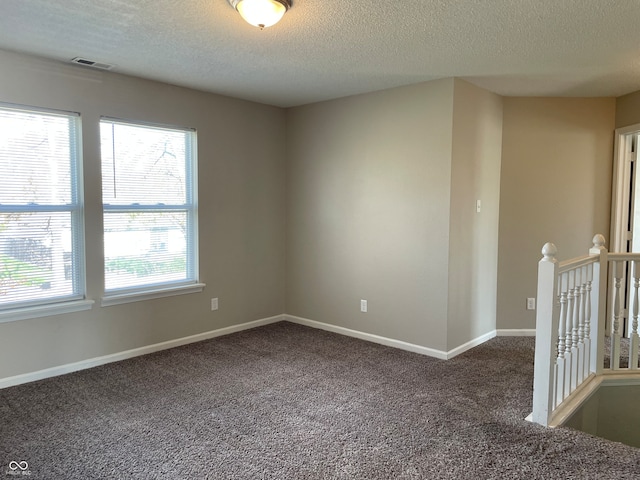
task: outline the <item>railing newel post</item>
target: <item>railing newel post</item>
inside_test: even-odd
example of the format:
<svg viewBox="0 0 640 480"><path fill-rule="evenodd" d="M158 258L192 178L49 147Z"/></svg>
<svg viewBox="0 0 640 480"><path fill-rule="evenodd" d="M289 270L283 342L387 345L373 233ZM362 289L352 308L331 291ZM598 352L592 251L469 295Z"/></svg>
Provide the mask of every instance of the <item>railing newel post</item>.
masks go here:
<svg viewBox="0 0 640 480"><path fill-rule="evenodd" d="M556 304L558 273L557 248L551 243L546 243L542 250L543 258L539 261L538 268L535 360L534 369L533 404L532 421L547 426L551 418L555 401L554 396L554 387L556 379L556 356L555 347L558 342L558 318Z"/></svg>
<svg viewBox="0 0 640 480"><path fill-rule="evenodd" d="M591 338L590 371L598 375L602 374L604 363L604 344L606 317L607 282L608 272L608 251L605 245L605 236L598 234L593 237L593 246L589 251L589 255L597 255L599 258L594 264L591 303L592 301L591 329L590 327Z"/></svg>

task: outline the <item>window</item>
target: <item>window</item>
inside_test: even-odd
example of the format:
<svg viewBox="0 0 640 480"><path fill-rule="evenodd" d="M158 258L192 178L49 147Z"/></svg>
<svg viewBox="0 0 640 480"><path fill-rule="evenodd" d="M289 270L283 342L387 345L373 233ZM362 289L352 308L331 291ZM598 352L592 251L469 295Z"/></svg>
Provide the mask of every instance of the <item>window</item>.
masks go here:
<svg viewBox="0 0 640 480"><path fill-rule="evenodd" d="M120 303L119 298L136 298L146 293L191 286L201 286L197 283L197 224L195 131L191 130L133 123L104 118L100 121L104 223L105 298L102 304Z"/></svg>
<svg viewBox="0 0 640 480"><path fill-rule="evenodd" d="M77 114L40 110L0 104L0 321L17 319L16 312L21 310L44 311L48 314L61 313L60 309L51 308L52 304L82 300L85 294L83 238L83 217L79 139L80 119ZM88 308L92 302L86 302L83 308L66 308L66 312ZM26 318L42 315L32 314L19 317Z"/></svg>

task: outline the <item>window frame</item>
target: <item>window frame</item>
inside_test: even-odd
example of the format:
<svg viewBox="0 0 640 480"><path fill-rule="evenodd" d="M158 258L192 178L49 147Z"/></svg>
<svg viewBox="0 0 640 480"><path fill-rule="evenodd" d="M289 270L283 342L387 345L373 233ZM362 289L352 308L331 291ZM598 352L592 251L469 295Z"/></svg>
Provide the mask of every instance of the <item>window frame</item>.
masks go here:
<svg viewBox="0 0 640 480"><path fill-rule="evenodd" d="M124 205L114 205L106 203L102 197L103 221L108 213L126 213L176 211L185 212L187 220L186 257L186 279L182 280L147 284L143 285L106 289L106 268L104 264L103 280L105 281L101 306L108 306L178 295L202 292L206 284L199 282L199 226L198 221L197 130L193 128L143 121L124 119L106 116L101 116L99 120L99 129L101 133L103 125L121 125L179 132L186 134L185 153L185 205L164 204L160 203L155 205L136 203L131 203ZM100 157L102 165L102 141L100 147ZM103 224L103 239L106 232ZM100 176L103 184L104 175Z"/></svg>
<svg viewBox="0 0 640 480"><path fill-rule="evenodd" d="M91 309L95 301L87 300L85 242L84 203L82 140L82 119L80 113L76 112L0 102L0 110L20 112L37 115L69 118L69 157L71 204L38 204L34 203L16 204L0 204L0 213L68 213L70 217L72 256L72 293L68 295L21 301L6 305L0 305L0 323L67 313Z"/></svg>

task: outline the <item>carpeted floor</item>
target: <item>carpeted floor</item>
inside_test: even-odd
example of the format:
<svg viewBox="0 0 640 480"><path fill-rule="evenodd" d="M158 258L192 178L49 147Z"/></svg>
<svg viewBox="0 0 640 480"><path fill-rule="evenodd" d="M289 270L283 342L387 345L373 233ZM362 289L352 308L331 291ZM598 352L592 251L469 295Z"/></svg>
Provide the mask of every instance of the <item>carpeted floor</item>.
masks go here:
<svg viewBox="0 0 640 480"><path fill-rule="evenodd" d="M564 479L640 479L640 450L564 428L546 429L523 420L531 411L534 338L498 337L447 362L284 322L260 328L30 384L0 390L0 478L7 473L9 462L27 461L32 479L183 479Z"/></svg>

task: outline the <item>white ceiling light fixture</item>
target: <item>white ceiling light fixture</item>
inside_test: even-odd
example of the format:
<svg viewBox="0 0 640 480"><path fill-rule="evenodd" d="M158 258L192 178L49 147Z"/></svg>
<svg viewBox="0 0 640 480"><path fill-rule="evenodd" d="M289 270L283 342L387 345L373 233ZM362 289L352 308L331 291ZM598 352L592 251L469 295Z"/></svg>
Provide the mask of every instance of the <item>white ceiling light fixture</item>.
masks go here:
<svg viewBox="0 0 640 480"><path fill-rule="evenodd" d="M281 20L285 13L291 6L290 0L228 0L232 7L237 10L245 21L261 29L272 26Z"/></svg>

